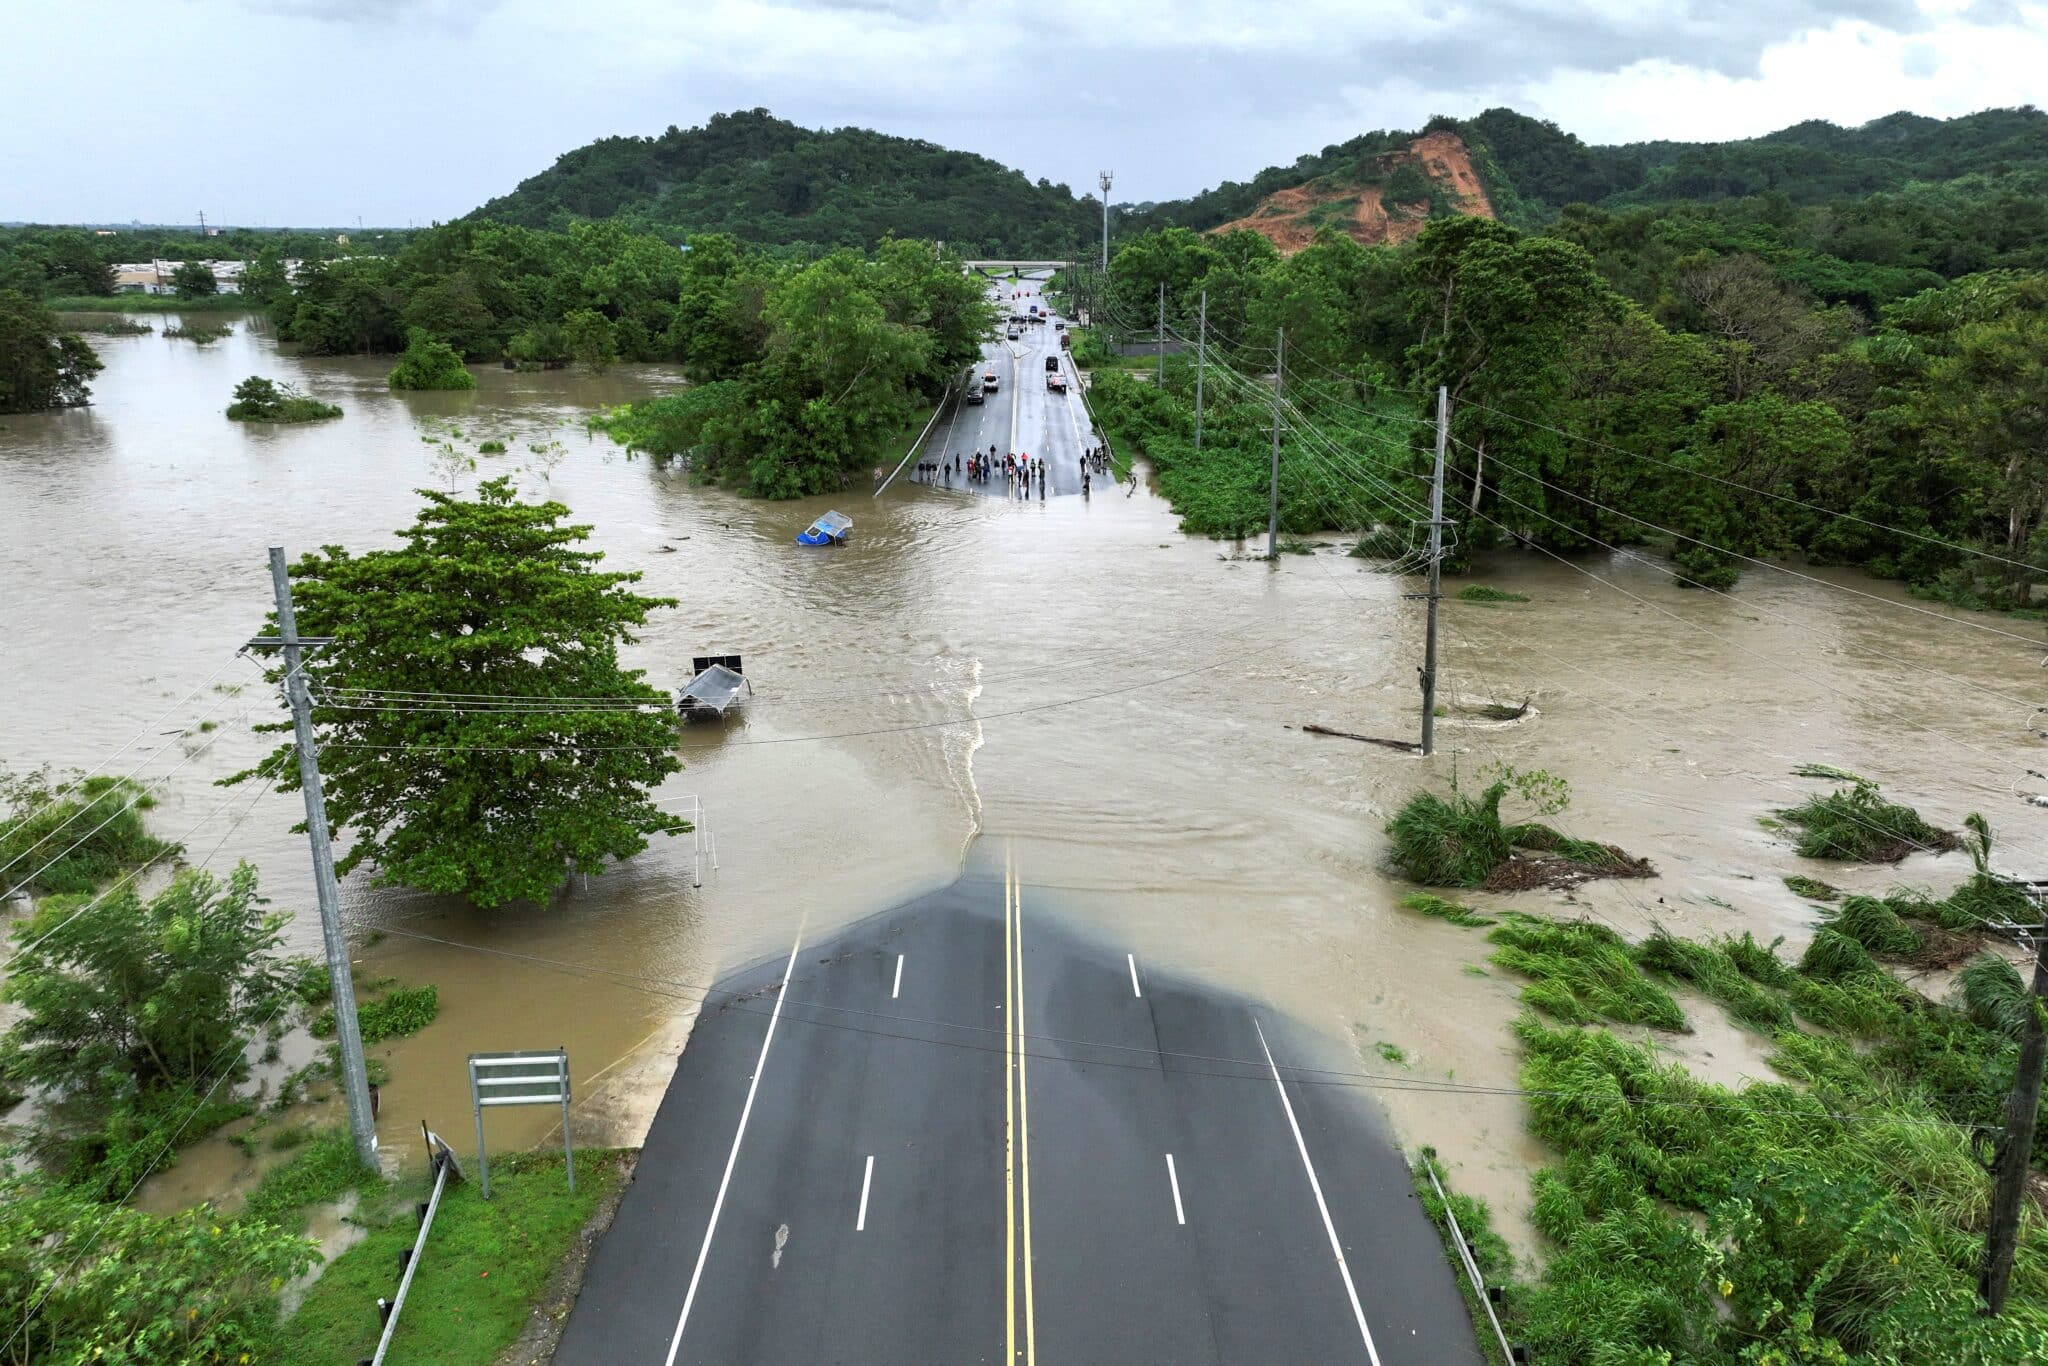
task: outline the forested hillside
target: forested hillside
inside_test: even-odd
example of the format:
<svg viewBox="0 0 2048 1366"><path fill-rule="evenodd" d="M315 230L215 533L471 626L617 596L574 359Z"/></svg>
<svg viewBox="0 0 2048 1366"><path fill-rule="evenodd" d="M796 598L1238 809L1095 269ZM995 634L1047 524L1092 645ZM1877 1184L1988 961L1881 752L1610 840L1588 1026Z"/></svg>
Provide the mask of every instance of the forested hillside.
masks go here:
<svg viewBox="0 0 2048 1366"><path fill-rule="evenodd" d="M936 240L964 253L1067 254L1093 234L1099 211L1064 186L1030 179L985 157L862 129L809 130L758 109L714 116L701 128L670 128L658 137L609 137L565 154L552 166L471 215L534 228L558 228L575 218L619 218L641 227L681 233L725 232L754 244L870 247L887 236Z"/></svg>

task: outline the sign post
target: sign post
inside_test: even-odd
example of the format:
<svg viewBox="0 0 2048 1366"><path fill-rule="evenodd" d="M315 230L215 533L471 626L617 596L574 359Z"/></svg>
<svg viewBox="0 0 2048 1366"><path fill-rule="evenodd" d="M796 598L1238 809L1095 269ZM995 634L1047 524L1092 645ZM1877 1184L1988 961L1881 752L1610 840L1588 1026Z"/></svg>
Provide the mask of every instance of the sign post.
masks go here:
<svg viewBox="0 0 2048 1366"><path fill-rule="evenodd" d="M473 1054L467 1059L478 1146L481 1194L488 1200L490 1188L483 1111L487 1107L515 1105L559 1104L562 1112L562 1127L569 1191L574 1191L573 1150L570 1131L571 1082L565 1049L543 1052L508 1052Z"/></svg>

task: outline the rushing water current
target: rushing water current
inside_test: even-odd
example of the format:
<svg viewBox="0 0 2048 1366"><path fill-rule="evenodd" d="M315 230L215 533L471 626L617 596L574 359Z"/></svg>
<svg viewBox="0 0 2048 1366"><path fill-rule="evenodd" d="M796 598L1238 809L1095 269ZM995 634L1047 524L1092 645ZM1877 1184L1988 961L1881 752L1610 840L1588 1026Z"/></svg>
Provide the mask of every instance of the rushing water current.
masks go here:
<svg viewBox="0 0 2048 1366"><path fill-rule="evenodd" d="M1398 738L1415 729L1422 614L1417 585L1331 551L1264 564L1181 534L1164 503L1142 490L1019 504L908 485L799 503L756 502L705 489L584 432L588 412L678 384L659 367L519 374L480 368L471 394L392 394L382 362L283 356L258 322L207 348L154 336L94 339L107 365L87 410L0 420L0 763L92 768L170 711L110 767L163 784L152 827L216 870L254 861L299 953L320 948L297 795L211 785L268 750L248 727L278 710L240 646L262 628L270 599L266 546L376 548L413 517L418 487L465 487L501 468L568 505L613 566L644 572L643 590L680 599L629 653L663 687L686 679L692 654L742 652L756 693L742 721L691 729L665 798L700 798L717 868L679 837L541 906L485 914L353 877L343 907L367 973L439 985L441 1021L393 1047L380 1127L393 1152L411 1151L420 1119L465 1142L470 1131L463 1058L470 1052L565 1045L577 1080L579 1142L633 1141L650 1116L701 990L723 970L951 880L980 836L1004 838L1043 899L1134 953L1268 1000L1356 1047L1355 1083L1379 1097L1405 1141L1436 1143L1467 1188L1520 1207L1533 1146L1518 1098L1471 1089L1513 1087L1515 981L1486 964L1483 938L1396 909L1405 887L1382 872L1384 820L1410 791L1501 759L1567 776L1577 796L1559 824L1653 859L1658 878L1496 900L1692 934L1742 931L1803 943L1813 914L1779 879L1803 864L1759 818L1815 789L1791 767L1820 760L1872 777L1943 825L1983 809L2013 871L2048 872L2048 816L2018 795L2048 789L2031 711L2044 700L2038 627L1935 609L1846 571L1751 572L1731 596L1678 590L1655 558L1496 556L1473 575L1530 602L1445 605L1447 716L1432 760L1298 730L1305 723ZM346 408L342 420L293 428L244 427L221 415L236 382L253 372L291 381ZM1763 1073L1763 1046L1710 1011L1673 1052L1722 1081ZM162 1207L247 1184L254 1167L218 1142L192 1152L147 1192ZM1854 885L1947 884L1967 869L1956 855L1828 877ZM854 517L851 545L804 550L793 534L833 505ZM546 1142L548 1113L496 1111L493 1144ZM1529 697L1535 714L1512 725L1463 720L1460 703ZM451 470L434 440L468 452L493 437L509 450Z"/></svg>

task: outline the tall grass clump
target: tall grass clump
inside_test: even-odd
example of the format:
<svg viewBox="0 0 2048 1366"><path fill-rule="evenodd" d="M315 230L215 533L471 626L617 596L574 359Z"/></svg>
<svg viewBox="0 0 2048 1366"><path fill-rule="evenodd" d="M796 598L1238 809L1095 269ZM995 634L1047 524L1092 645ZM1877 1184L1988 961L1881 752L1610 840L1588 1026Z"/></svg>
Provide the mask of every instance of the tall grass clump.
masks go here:
<svg viewBox="0 0 2048 1366"><path fill-rule="evenodd" d="M1727 1009L1732 1019L1765 1033L1774 1033L1793 1024L1793 1011L1781 996L1751 980L1724 947L1677 938L1660 928L1636 949L1636 961L1643 968L1690 984ZM1750 940L1750 949L1761 949Z"/></svg>
<svg viewBox="0 0 2048 1366"><path fill-rule="evenodd" d="M2031 1009L2030 996L2020 974L2008 961L1994 953L1984 952L1971 959L1959 972L1956 987L1964 1014L1980 1028L2015 1042L2020 1038Z"/></svg>
<svg viewBox="0 0 2048 1366"><path fill-rule="evenodd" d="M1400 903L1404 908L1466 928L1489 927L1497 922L1493 918L1481 915L1462 904L1428 893L1417 892L1404 897Z"/></svg>
<svg viewBox="0 0 2048 1366"><path fill-rule="evenodd" d="M1840 895L1840 890L1823 881L1806 876L1794 874L1783 878L1784 885L1796 895L1810 900L1823 902L1832 901Z"/></svg>
<svg viewBox="0 0 2048 1366"><path fill-rule="evenodd" d="M1392 861L1410 880L1427 886L1480 887L1495 867L1512 857L1513 848L1498 809L1508 789L1505 782L1494 782L1474 797L1454 787L1446 797L1423 791L1410 798L1385 828L1393 843Z"/></svg>
<svg viewBox="0 0 2048 1366"><path fill-rule="evenodd" d="M0 853L0 899L22 890L33 896L92 893L127 869L175 851L177 847L149 835L142 814L155 804L145 788L129 780L100 774L75 783L52 783L45 773L11 777L0 775Z"/></svg>
<svg viewBox="0 0 2048 1366"><path fill-rule="evenodd" d="M1920 946L1920 936L1886 901L1866 896L1850 896L1843 899L1839 906L1823 923L1830 930L1854 941L1872 954L1881 957L1903 958L1911 954Z"/></svg>
<svg viewBox="0 0 2048 1366"><path fill-rule="evenodd" d="M1818 859L1870 862L1896 862L1914 851L1944 851L1958 847L1957 836L1928 824L1913 808L1884 800L1875 784L1859 780L1852 785L1775 813L1779 819L1799 829L1795 847L1802 856Z"/></svg>
<svg viewBox="0 0 2048 1366"><path fill-rule="evenodd" d="M1623 938L1609 928L1585 921L1557 923L1515 914L1489 933L1489 941L1499 946L1491 958L1495 963L1532 979L1521 998L1531 1006L1568 1023L1589 1023L1599 1020L1646 1025L1674 1032L1687 1030L1686 1018L1674 998L1643 975Z"/></svg>

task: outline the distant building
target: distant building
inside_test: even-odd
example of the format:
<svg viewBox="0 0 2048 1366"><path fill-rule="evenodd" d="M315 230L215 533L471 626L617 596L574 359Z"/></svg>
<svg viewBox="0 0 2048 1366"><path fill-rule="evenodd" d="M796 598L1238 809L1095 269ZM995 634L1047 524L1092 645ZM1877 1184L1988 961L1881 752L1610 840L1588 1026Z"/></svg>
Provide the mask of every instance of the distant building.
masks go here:
<svg viewBox="0 0 2048 1366"><path fill-rule="evenodd" d="M159 259L141 263L115 264L115 293L136 293L152 295L170 295L176 292L174 275L184 261ZM241 293L241 278L247 263L241 260L208 259L201 262L213 270L219 294L237 294ZM288 280L296 282L303 262L296 257L281 261Z"/></svg>

